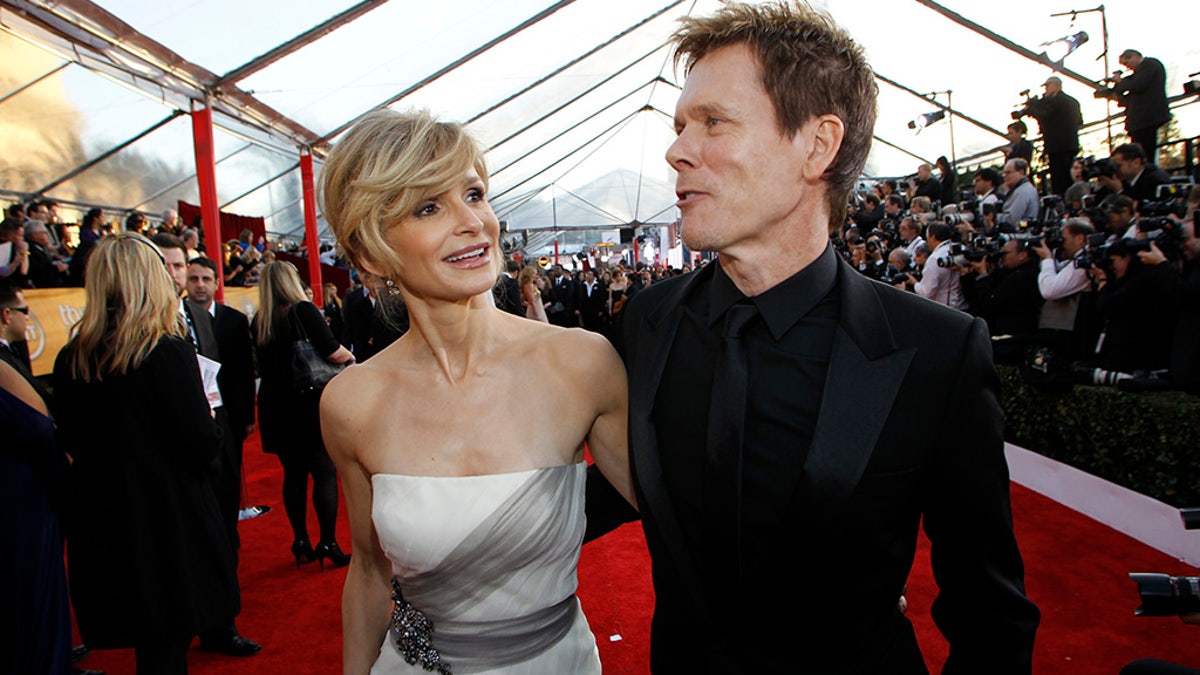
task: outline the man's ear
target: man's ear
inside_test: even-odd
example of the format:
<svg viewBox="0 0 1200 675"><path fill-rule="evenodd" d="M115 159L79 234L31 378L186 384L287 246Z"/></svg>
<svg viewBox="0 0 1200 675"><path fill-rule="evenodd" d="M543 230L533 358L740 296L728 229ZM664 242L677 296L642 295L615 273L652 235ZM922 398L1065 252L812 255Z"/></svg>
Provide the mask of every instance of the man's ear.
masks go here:
<svg viewBox="0 0 1200 675"><path fill-rule="evenodd" d="M807 122L798 132L795 140L807 145L805 163L803 169L805 179L816 181L820 179L837 158L845 133L844 123L837 115L828 114L815 117Z"/></svg>

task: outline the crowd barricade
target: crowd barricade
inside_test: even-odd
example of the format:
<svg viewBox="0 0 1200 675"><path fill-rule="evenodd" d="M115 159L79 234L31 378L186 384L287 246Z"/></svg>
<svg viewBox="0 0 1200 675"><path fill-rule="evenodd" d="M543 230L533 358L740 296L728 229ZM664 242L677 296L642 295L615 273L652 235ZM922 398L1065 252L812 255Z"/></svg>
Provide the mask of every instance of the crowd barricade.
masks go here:
<svg viewBox="0 0 1200 675"><path fill-rule="evenodd" d="M51 374L58 353L67 342L72 328L82 316L85 305L85 292L83 288L57 288L53 289L29 289L24 291L24 296L30 308L28 325L26 335L33 373L38 376ZM226 287L224 291L226 305L238 309L251 318L256 311L258 303L258 289Z"/></svg>

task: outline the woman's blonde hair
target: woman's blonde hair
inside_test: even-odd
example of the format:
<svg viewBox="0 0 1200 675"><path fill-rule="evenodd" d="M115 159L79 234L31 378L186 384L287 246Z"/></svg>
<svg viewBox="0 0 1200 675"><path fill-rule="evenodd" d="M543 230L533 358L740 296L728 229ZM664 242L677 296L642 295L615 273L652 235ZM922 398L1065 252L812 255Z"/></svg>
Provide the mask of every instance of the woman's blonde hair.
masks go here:
<svg viewBox="0 0 1200 675"><path fill-rule="evenodd" d="M141 234L121 233L103 237L89 257L85 279L85 308L82 318L73 326L68 359L71 376L85 382L98 381L111 374L123 375L140 366L162 338L168 336L184 337L188 333L179 309L180 300L159 249Z"/></svg>
<svg viewBox="0 0 1200 675"><path fill-rule="evenodd" d="M519 275L519 285L523 286L528 283L534 283L539 274L537 268L530 266L524 266Z"/></svg>
<svg viewBox="0 0 1200 675"><path fill-rule="evenodd" d="M351 265L362 271L364 262L375 263L386 275L399 272L399 259L385 239L386 231L414 211L420 203L455 186L469 169L474 168L487 188L488 178L482 150L461 125L439 121L426 110L403 113L380 109L365 116L335 145L325 161L321 174L321 207L324 216Z"/></svg>
<svg viewBox="0 0 1200 675"><path fill-rule="evenodd" d="M259 306L253 320L253 324L256 342L259 346L265 346L280 333L280 328L287 320L287 312L294 303L307 301L305 290L296 269L290 262L278 261L261 266L259 286Z"/></svg>

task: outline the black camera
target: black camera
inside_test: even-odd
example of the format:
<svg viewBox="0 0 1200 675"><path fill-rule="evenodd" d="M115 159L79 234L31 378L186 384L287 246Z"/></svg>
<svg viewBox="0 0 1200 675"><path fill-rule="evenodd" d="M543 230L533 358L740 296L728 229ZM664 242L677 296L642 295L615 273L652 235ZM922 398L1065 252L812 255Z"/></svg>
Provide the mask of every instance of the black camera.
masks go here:
<svg viewBox="0 0 1200 675"><path fill-rule="evenodd" d="M1083 176L1085 180L1088 180L1100 177L1105 177L1112 178L1116 176L1117 168L1111 158L1105 158L1097 159L1093 156L1088 156L1082 160L1083 168Z"/></svg>
<svg viewBox="0 0 1200 675"><path fill-rule="evenodd" d="M1068 210L1065 202L1061 196L1057 195L1049 195L1042 198L1039 211L1043 225L1055 225L1060 223L1067 214Z"/></svg>
<svg viewBox="0 0 1200 675"><path fill-rule="evenodd" d="M1139 216L1145 217L1162 217L1173 215L1182 218L1186 213L1186 204L1175 199L1167 199L1154 201L1144 200L1138 203L1137 209ZM1164 185L1160 187L1168 187Z"/></svg>
<svg viewBox="0 0 1200 675"><path fill-rule="evenodd" d="M889 264L880 278L880 281L889 285L896 285L903 281L912 273L912 269L901 270L894 265Z"/></svg>
<svg viewBox="0 0 1200 675"><path fill-rule="evenodd" d="M1200 577L1177 577L1159 573L1130 573L1130 578L1137 584L1141 605L1135 611L1136 616L1177 616L1200 613ZM1186 530L1200 529L1200 508L1181 509L1180 514Z"/></svg>
<svg viewBox="0 0 1200 675"><path fill-rule="evenodd" d="M1043 227L1039 233L1035 234L1019 234L1013 235L1013 238L1021 242L1024 247L1029 248L1035 247L1040 243L1044 242L1047 248L1052 249L1056 249L1062 246L1064 242L1061 227Z"/></svg>

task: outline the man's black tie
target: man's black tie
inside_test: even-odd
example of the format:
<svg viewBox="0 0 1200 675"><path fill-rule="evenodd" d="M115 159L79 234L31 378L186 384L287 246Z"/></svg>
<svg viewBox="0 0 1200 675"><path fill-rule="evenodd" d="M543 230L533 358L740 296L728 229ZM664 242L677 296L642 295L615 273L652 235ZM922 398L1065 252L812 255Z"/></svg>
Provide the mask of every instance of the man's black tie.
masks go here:
<svg viewBox="0 0 1200 675"><path fill-rule="evenodd" d="M711 559L711 573L718 579L740 581L743 573L741 554L742 453L748 382L747 356L743 336L749 323L761 315L753 304L738 303L732 306L725 317L722 343L714 374L708 424L706 465L703 500Z"/></svg>

